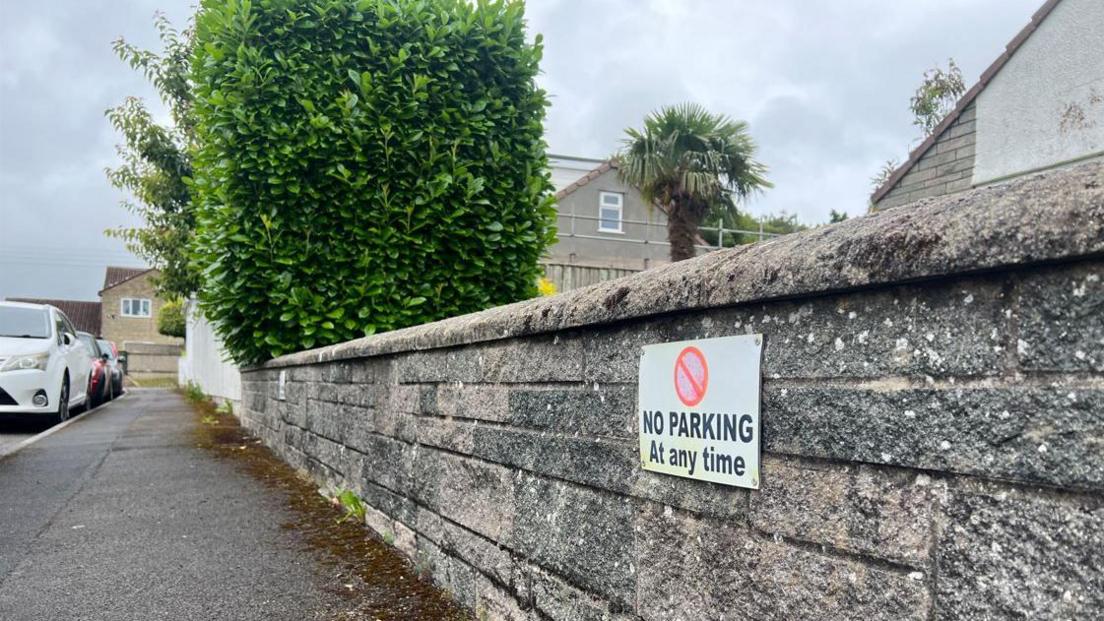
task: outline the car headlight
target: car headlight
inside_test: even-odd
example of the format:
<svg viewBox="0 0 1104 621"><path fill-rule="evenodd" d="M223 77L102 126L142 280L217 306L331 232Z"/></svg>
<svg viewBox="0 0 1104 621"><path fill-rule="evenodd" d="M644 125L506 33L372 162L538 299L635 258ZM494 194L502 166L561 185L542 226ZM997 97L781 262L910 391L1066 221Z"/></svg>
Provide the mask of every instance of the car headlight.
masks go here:
<svg viewBox="0 0 1104 621"><path fill-rule="evenodd" d="M40 353L31 355L15 356L10 359L0 367L0 373L4 372L20 370L40 370L45 371L49 360L49 353Z"/></svg>

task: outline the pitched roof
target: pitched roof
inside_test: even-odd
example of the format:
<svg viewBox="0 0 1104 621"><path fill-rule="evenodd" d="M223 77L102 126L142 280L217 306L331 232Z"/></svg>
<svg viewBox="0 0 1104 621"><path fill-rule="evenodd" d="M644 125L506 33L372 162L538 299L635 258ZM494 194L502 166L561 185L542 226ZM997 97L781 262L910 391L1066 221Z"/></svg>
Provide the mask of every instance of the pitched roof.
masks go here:
<svg viewBox="0 0 1104 621"><path fill-rule="evenodd" d="M880 201L935 143L938 138L961 114L976 98L1019 48L1039 26L1061 0L1047 0L1032 16L1030 22L1013 37L1004 50L982 74L979 79L958 101L955 107L917 147L910 152L909 158L894 171L879 188L875 190L871 197L873 203Z"/></svg>
<svg viewBox="0 0 1104 621"><path fill-rule="evenodd" d="M127 267L107 266L105 274L105 278L103 287L100 291L101 295L103 291L119 285L153 270L153 268L137 268Z"/></svg>
<svg viewBox="0 0 1104 621"><path fill-rule="evenodd" d="M606 160L579 179L556 193L555 198L559 200L571 194L580 188L591 182L610 170L618 167L614 160Z"/></svg>
<svg viewBox="0 0 1104 621"><path fill-rule="evenodd" d="M78 330L88 332L96 336L100 336L102 316L100 302L66 300L60 299L14 298L8 298L8 301L50 305L56 307L66 315Z"/></svg>

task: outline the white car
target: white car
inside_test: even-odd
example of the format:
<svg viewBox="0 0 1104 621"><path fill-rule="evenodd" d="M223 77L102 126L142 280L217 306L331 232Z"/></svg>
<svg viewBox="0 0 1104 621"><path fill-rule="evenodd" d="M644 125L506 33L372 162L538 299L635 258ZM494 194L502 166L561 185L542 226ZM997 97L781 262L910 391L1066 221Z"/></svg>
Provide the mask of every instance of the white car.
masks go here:
<svg viewBox="0 0 1104 621"><path fill-rule="evenodd" d="M69 418L69 410L87 404L89 380L92 368L90 352L76 335L77 331L67 317L55 306L10 302L0 302L0 416L15 414L22 419L26 415L38 415L52 418L54 422L61 422Z"/></svg>

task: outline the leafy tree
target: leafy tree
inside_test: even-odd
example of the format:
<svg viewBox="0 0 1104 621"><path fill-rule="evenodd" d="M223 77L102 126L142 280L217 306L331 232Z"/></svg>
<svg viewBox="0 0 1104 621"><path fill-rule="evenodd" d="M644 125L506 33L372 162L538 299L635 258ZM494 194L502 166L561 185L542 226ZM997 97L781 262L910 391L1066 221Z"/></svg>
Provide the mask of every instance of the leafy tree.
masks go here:
<svg viewBox="0 0 1104 621"><path fill-rule="evenodd" d="M528 44L521 1L413 0L267 0L203 0L196 19L196 52L193 62L197 147L195 159L198 230L193 247L204 276L199 301L237 363L252 364L281 354L487 308L537 295L540 256L554 238L554 211L542 126L547 97L534 83L542 50L540 37Z"/></svg>
<svg viewBox="0 0 1104 621"><path fill-rule="evenodd" d="M117 148L123 164L106 170L109 181L117 188L130 194L136 201L123 200L124 207L143 218L144 227L110 229L106 234L125 240L127 248L161 271L155 282L160 294L167 297L186 297L198 287L198 275L189 263L187 246L196 226L188 180L192 173L189 149L193 143L192 92L188 77L192 47L192 31L176 31L163 14L154 18L163 49L160 53L137 48L121 38L114 42L113 47L118 56L150 81L171 113L172 123L166 126L156 123L143 101L130 96L120 105L105 112L108 120L123 137L124 143Z"/></svg>
<svg viewBox="0 0 1104 621"><path fill-rule="evenodd" d="M946 71L937 66L924 72L921 83L910 100L910 109L914 117L913 124L921 128L926 139L954 108L959 98L965 93L966 88L960 69L951 57ZM888 159L870 180L874 191L878 190L890 177L900 164L894 159ZM875 207L871 203L870 210Z"/></svg>
<svg viewBox="0 0 1104 621"><path fill-rule="evenodd" d="M163 304L158 312L157 323L158 332L163 335L184 338L186 333L186 323L184 311L184 305L181 299L174 299Z"/></svg>
<svg viewBox="0 0 1104 621"><path fill-rule="evenodd" d="M960 70L953 59L948 59L948 66L946 71L937 66L924 72L921 84L910 100L910 109L914 115L914 124L922 129L925 137L931 134L939 124L953 108L966 89Z"/></svg>
<svg viewBox="0 0 1104 621"><path fill-rule="evenodd" d="M678 261L695 256L694 244L704 217L712 210L735 211L737 202L754 192L772 186L765 178L766 167L753 159L755 146L744 122L711 113L698 104L685 103L661 109L645 118L643 130L627 129L618 169L621 179L639 188L647 201L660 205L666 211L671 261Z"/></svg>
<svg viewBox="0 0 1104 621"><path fill-rule="evenodd" d="M848 220L848 214L845 212L838 212L833 208L830 212L829 224L842 222Z"/></svg>

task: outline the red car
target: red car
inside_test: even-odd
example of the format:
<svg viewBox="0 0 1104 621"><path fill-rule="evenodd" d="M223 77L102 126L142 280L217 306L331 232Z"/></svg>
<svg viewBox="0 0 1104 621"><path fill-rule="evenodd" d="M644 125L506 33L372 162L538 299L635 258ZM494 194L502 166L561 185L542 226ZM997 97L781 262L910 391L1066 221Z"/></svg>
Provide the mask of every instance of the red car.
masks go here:
<svg viewBox="0 0 1104 621"><path fill-rule="evenodd" d="M113 341L109 341L99 337L97 341L104 356L108 369L108 373L111 380L111 390L112 398L123 394L123 379L124 373L123 364L119 357L117 345Z"/></svg>
<svg viewBox="0 0 1104 621"><path fill-rule="evenodd" d="M84 343L91 353L91 359L92 370L90 374L88 391L89 399L89 408L97 406L113 398L113 388L106 356L93 336L86 332L78 332L77 337Z"/></svg>

